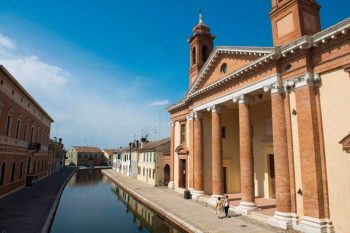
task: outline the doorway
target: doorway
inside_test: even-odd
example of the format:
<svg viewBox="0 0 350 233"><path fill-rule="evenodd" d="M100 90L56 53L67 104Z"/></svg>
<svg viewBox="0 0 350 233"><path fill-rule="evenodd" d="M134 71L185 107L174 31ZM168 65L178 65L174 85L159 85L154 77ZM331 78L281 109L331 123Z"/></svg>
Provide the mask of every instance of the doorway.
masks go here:
<svg viewBox="0 0 350 233"><path fill-rule="evenodd" d="M273 154L269 154L268 157L268 165L269 183L270 184L269 187L270 197L274 199L276 198L276 194L275 179L275 171L274 160L274 156Z"/></svg>
<svg viewBox="0 0 350 233"><path fill-rule="evenodd" d="M167 163L164 168L164 180L163 185L166 186L167 186L170 180L170 167Z"/></svg>
<svg viewBox="0 0 350 233"><path fill-rule="evenodd" d="M223 188L224 190L223 191L225 195L227 192L227 176L228 178L227 173L228 172L227 167L223 167Z"/></svg>
<svg viewBox="0 0 350 233"><path fill-rule="evenodd" d="M180 180L179 184L180 188L186 188L186 176L187 172L186 159L180 159Z"/></svg>

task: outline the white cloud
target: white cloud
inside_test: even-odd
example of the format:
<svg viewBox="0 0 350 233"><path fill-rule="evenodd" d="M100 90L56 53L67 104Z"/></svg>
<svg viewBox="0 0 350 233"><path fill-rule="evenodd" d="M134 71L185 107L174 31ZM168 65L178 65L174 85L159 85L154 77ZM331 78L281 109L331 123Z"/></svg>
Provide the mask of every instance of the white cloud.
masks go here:
<svg viewBox="0 0 350 233"><path fill-rule="evenodd" d="M163 100L156 100L150 103L149 106L155 107L159 107L168 105L169 104L169 100L167 99Z"/></svg>
<svg viewBox="0 0 350 233"><path fill-rule="evenodd" d="M55 122L51 129L52 135L62 137L66 146L88 144L103 147L119 147L134 139L134 135L139 138L141 129L146 126L152 128L156 126L163 128L161 132L164 138L168 135L168 129L167 125L168 119L167 115L163 115L148 106L163 106L169 103L167 99L154 101L148 105L139 100L148 99L143 92L138 90L143 89L145 85L148 87L152 86L152 82L146 78L141 77L131 78L125 87L121 84L114 87L114 91L106 92L102 89L96 87L87 86L85 81L87 77L79 73L79 71L67 71L65 68L54 65L32 54L25 54L20 51L9 38L0 34L5 40L0 41L0 64L4 65L9 71L53 118ZM111 80L103 79L103 74L99 74L98 79L91 84L104 82L108 83ZM134 98L131 100L130 92ZM93 73L89 78L94 77ZM56 128L59 123L59 130Z"/></svg>
<svg viewBox="0 0 350 233"><path fill-rule="evenodd" d="M0 46L2 46L8 49L12 49L15 48L15 43L9 38L2 34L0 34Z"/></svg>

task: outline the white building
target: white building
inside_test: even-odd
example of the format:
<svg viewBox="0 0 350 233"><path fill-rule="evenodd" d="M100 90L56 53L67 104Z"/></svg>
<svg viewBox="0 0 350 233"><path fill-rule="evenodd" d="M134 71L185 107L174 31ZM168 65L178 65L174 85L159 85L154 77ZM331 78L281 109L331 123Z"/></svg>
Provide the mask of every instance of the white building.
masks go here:
<svg viewBox="0 0 350 233"><path fill-rule="evenodd" d="M139 149L138 164L138 170L137 179L144 182L154 186L163 186L165 182L164 179L164 161L163 163L164 158L164 154L168 154L170 150L170 138L166 138L158 141L149 142L145 143L141 143L141 148Z"/></svg>

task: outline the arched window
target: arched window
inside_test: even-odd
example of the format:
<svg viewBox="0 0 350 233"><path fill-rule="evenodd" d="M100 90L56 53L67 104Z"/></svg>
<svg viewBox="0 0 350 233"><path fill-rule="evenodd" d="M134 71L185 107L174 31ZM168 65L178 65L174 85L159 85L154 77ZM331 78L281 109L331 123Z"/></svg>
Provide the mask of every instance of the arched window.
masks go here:
<svg viewBox="0 0 350 233"><path fill-rule="evenodd" d="M24 126L23 140L26 140L27 138L27 134L28 120L26 120Z"/></svg>
<svg viewBox="0 0 350 233"><path fill-rule="evenodd" d="M204 45L202 48L202 62L205 63L208 57L208 47Z"/></svg>
<svg viewBox="0 0 350 233"><path fill-rule="evenodd" d="M22 177L23 169L23 162L21 162L20 167L19 179L23 178Z"/></svg>
<svg viewBox="0 0 350 233"><path fill-rule="evenodd" d="M20 129L21 125L22 117L20 114L17 119L16 132L15 138L18 139L20 135Z"/></svg>
<svg viewBox="0 0 350 233"><path fill-rule="evenodd" d="M7 120L6 131L6 136L10 136L11 132L12 123L13 111L14 110L10 109L7 116Z"/></svg>
<svg viewBox="0 0 350 233"><path fill-rule="evenodd" d="M2 186L4 184L5 172L6 165L5 162L3 162L1 167L0 178L0 186Z"/></svg>
<svg viewBox="0 0 350 233"><path fill-rule="evenodd" d="M196 63L196 49L195 45L192 49L192 65L195 65Z"/></svg>
<svg viewBox="0 0 350 233"><path fill-rule="evenodd" d="M15 178L15 168L16 170L15 162L12 163L11 176L11 182L13 182Z"/></svg>
<svg viewBox="0 0 350 233"><path fill-rule="evenodd" d="M34 138L34 133L35 127L33 122L32 129L32 131L30 133L30 142L33 142Z"/></svg>
<svg viewBox="0 0 350 233"><path fill-rule="evenodd" d="M39 142L39 135L40 127L37 127L36 134L36 141L34 142Z"/></svg>

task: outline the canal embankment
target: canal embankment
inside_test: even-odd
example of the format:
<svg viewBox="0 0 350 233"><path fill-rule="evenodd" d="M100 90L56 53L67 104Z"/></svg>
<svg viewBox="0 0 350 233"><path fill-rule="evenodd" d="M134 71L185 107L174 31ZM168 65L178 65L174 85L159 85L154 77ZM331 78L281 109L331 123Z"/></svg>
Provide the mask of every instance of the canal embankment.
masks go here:
<svg viewBox="0 0 350 233"><path fill-rule="evenodd" d="M60 171L53 174L41 180L32 186L24 188L12 194L0 199L0 232L9 233L29 233L48 232L63 190L66 184L78 168L65 168Z"/></svg>
<svg viewBox="0 0 350 233"><path fill-rule="evenodd" d="M258 233L277 232L285 232L273 227L256 224L252 221L248 221L244 218L240 216L234 216L230 218L218 219L215 214L215 210L192 200L185 200L182 195L166 188L167 187L154 187L119 173L113 170L105 170L101 171L112 180L115 184L141 203L155 212L163 218L173 223L173 224L187 232L204 232L202 233L217 232L225 233L234 232L254 232Z"/></svg>

